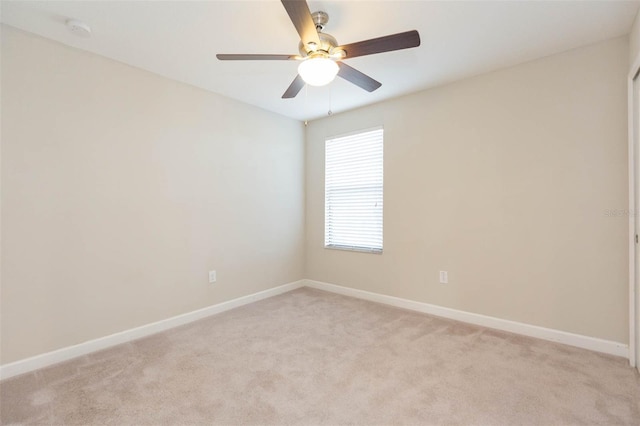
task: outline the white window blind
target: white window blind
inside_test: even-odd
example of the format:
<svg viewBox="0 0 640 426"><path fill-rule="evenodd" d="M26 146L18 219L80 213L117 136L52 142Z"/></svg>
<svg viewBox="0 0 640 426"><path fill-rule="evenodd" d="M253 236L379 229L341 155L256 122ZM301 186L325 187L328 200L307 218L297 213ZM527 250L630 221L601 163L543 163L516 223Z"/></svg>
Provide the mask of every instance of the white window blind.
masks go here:
<svg viewBox="0 0 640 426"><path fill-rule="evenodd" d="M379 128L345 136L326 140L325 147L325 248L331 248L376 252L382 252L383 244L383 129Z"/></svg>

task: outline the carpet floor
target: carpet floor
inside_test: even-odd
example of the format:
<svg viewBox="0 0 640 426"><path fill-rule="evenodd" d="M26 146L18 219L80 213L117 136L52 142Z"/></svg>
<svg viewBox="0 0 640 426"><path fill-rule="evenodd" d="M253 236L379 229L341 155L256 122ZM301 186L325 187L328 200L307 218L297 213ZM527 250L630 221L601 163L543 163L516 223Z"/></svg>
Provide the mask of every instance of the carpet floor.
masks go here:
<svg viewBox="0 0 640 426"><path fill-rule="evenodd" d="M497 425L640 424L640 377L625 359L479 327L312 289L302 288L133 342L1 382L0 387L0 417L2 424L157 425L241 424L370 425L429 425L452 424Z"/></svg>

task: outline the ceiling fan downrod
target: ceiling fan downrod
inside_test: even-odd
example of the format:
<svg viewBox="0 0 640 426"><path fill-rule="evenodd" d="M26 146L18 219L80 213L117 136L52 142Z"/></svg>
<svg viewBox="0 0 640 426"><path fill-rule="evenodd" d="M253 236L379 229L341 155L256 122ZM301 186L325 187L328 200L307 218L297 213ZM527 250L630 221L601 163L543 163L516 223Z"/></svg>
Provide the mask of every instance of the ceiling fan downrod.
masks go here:
<svg viewBox="0 0 640 426"><path fill-rule="evenodd" d="M315 25L317 31L322 31L329 20L329 16L326 12L322 11L316 11L311 14L312 19Z"/></svg>

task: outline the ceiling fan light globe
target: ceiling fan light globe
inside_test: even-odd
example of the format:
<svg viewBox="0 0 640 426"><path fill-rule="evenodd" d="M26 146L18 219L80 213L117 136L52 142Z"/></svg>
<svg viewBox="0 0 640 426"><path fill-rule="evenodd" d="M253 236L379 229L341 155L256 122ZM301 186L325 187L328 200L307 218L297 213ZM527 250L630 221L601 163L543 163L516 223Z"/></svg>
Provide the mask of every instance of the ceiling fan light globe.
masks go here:
<svg viewBox="0 0 640 426"><path fill-rule="evenodd" d="M325 57L319 57L317 58L311 58L301 62L298 68L298 73L306 83L312 86L323 86L333 81L339 70L337 63L333 60Z"/></svg>

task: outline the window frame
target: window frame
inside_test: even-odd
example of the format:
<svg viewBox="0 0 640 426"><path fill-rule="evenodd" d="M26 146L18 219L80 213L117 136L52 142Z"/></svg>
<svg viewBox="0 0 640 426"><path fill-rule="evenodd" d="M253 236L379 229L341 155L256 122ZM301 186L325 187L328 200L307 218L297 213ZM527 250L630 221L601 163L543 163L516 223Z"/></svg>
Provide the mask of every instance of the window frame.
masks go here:
<svg viewBox="0 0 640 426"><path fill-rule="evenodd" d="M324 240L323 247L326 249L377 254L382 254L384 250L384 127L381 125L375 127L367 128L336 135L326 137L324 143L324 233ZM374 131L381 131L382 148L381 159L382 163L380 191L381 195L382 205L380 216L380 248L372 247L350 245L328 244L327 237L327 227L328 223L327 212L327 143L332 140L346 138Z"/></svg>

